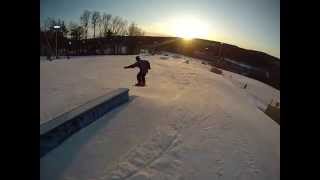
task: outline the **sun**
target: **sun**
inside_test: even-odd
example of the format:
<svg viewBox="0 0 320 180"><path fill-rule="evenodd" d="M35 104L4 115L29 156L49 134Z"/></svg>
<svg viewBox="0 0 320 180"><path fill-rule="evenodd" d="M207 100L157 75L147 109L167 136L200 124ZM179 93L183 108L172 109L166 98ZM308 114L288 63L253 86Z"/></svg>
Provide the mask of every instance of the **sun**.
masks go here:
<svg viewBox="0 0 320 180"><path fill-rule="evenodd" d="M180 37L185 39L202 38L207 38L208 36L208 26L204 23L197 19L188 17L183 17L185 18L180 18L174 21L172 25L173 32L175 36Z"/></svg>

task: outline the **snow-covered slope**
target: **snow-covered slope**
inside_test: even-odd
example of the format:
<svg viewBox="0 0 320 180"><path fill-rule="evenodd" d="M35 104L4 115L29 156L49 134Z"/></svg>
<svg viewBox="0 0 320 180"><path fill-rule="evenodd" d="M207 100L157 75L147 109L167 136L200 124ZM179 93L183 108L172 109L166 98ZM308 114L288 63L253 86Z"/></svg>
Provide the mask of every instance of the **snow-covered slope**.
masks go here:
<svg viewBox="0 0 320 180"><path fill-rule="evenodd" d="M86 97L102 95L105 89L124 87L130 88L129 94L133 97L129 103L116 109L91 125L72 136L61 145L40 160L41 179L189 179L252 179L267 180L280 179L280 127L253 104L245 93L223 76L209 72L207 68L200 63L193 61L189 64L184 63L186 59L174 58L162 59L158 56L148 56L152 68L147 77L147 87L140 88L134 86L137 69L123 70L123 66L134 63L134 56L101 56L97 57L80 57L69 60L59 60L51 62L40 62L41 70L41 107L55 107L50 105L51 98L60 103L77 104L77 100L80 95L73 92L75 88ZM68 93L68 101L64 101L63 96L56 96L53 92L64 88L64 93ZM42 110L49 115L51 110L47 108ZM81 88L87 88L84 92Z"/></svg>
<svg viewBox="0 0 320 180"><path fill-rule="evenodd" d="M268 105L272 102L273 106L274 105L276 101L280 103L280 91L268 85L253 79L234 73L227 71L223 71L224 77L229 80L233 83L243 91L245 91L248 96L257 107L263 111L265 111ZM246 83L247 85L246 89L242 89L245 85Z"/></svg>

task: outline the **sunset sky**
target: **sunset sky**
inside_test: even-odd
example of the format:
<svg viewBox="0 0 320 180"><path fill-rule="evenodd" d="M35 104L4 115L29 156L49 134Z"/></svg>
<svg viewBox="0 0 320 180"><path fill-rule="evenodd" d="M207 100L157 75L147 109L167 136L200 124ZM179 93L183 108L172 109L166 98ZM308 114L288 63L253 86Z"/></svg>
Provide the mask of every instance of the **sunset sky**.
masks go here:
<svg viewBox="0 0 320 180"><path fill-rule="evenodd" d="M60 18L66 21L79 22L80 16L85 9L103 12L122 17L130 22L134 22L150 35L177 36L187 38L199 38L213 40L231 44L244 48L258 50L280 58L280 0L88 0L40 0L40 16L43 21L46 17Z"/></svg>

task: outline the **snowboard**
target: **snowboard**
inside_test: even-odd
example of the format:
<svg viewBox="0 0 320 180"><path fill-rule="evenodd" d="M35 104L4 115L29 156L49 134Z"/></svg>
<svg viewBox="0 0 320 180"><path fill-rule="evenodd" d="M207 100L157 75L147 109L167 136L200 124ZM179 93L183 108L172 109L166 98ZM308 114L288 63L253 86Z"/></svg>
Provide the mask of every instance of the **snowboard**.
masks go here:
<svg viewBox="0 0 320 180"><path fill-rule="evenodd" d="M136 84L133 86L140 87L146 87L146 85L142 85Z"/></svg>

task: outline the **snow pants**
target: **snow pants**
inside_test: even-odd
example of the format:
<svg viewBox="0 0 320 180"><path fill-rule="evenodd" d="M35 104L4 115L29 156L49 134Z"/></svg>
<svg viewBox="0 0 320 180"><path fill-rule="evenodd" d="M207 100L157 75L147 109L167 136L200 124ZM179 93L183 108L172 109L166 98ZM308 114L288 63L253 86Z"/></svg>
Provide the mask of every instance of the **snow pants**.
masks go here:
<svg viewBox="0 0 320 180"><path fill-rule="evenodd" d="M145 85L146 81L145 83L145 77L147 73L148 72L144 72L140 71L137 75L137 78L138 84L143 85Z"/></svg>

